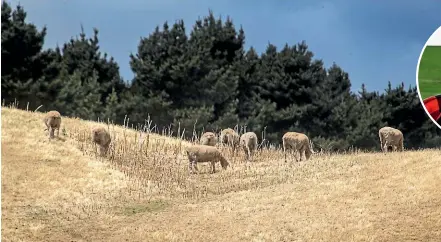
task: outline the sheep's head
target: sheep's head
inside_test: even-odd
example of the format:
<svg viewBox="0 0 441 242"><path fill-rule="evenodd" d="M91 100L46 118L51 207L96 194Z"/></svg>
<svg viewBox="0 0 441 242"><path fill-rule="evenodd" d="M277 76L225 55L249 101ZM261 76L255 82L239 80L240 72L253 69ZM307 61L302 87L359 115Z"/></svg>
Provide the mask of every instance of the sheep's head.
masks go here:
<svg viewBox="0 0 441 242"><path fill-rule="evenodd" d="M229 162L225 161L221 161L221 166L225 171L228 167L229 166L230 166Z"/></svg>

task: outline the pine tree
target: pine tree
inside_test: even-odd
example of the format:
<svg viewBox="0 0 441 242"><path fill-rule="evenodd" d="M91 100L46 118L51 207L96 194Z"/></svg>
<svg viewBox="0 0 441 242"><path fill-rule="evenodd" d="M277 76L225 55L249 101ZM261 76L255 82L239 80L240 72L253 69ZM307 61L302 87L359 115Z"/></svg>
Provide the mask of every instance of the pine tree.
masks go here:
<svg viewBox="0 0 441 242"><path fill-rule="evenodd" d="M101 117L103 112L99 84L97 80L98 76L97 72L93 72L91 77L85 78L81 76L84 74L77 71L70 75L67 71L63 71L60 77L64 84L62 89L60 90L55 107L62 113L67 116L77 117L88 120L96 120Z"/></svg>
<svg viewBox="0 0 441 242"><path fill-rule="evenodd" d="M120 106L120 104L117 93L115 90L115 88L112 88L112 92L106 99L105 109L103 113L104 120L108 120L111 122L117 122L117 114L121 112L119 112Z"/></svg>
<svg viewBox="0 0 441 242"><path fill-rule="evenodd" d="M119 67L112 57L108 58L107 52L102 55L99 48L99 40L98 36L99 32L95 27L93 30L93 37L87 38L83 28L81 26L81 32L79 38L71 38L70 41L64 44L62 50L61 68L65 69L70 75L76 72L80 73L83 79L91 77L96 74L96 80L99 85L98 92L100 95L100 102L104 104L106 100L114 88L117 94L122 92L125 88L124 82L119 74Z"/></svg>
<svg viewBox="0 0 441 242"><path fill-rule="evenodd" d="M31 91L35 82L39 79L42 78L44 67L40 56L46 34L46 26L40 32L34 24L26 23L27 14L21 5L17 5L16 9L12 10L9 3L2 1L2 21L1 25L2 29L2 75L1 79L2 85L2 89L1 94L6 103L13 101L16 97L22 104L28 101L37 102L33 92Z"/></svg>

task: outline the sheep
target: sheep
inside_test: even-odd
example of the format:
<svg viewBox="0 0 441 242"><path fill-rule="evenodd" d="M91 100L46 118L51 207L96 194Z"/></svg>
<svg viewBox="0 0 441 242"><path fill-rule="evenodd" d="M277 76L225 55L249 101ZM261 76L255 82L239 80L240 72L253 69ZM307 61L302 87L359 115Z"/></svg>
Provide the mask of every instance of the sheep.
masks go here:
<svg viewBox="0 0 441 242"><path fill-rule="evenodd" d="M240 136L232 129L230 128L228 128L221 131L220 140L220 141L222 144L226 144L232 148L233 153L235 152L236 148L239 144L240 140Z"/></svg>
<svg viewBox="0 0 441 242"><path fill-rule="evenodd" d="M92 140L94 143L99 145L100 149L100 154L101 156L105 156L109 148L111 141L111 137L107 130L105 128L101 127L93 127L91 131L92 131Z"/></svg>
<svg viewBox="0 0 441 242"><path fill-rule="evenodd" d="M247 160L251 160L251 156L252 157L254 152L257 148L258 144L258 140L257 135L253 132L248 132L243 134L242 134L240 138L240 144L242 147L244 151L247 156Z"/></svg>
<svg viewBox="0 0 441 242"><path fill-rule="evenodd" d="M403 135L401 131L397 129L390 127L387 126L382 128L379 131L379 136L381 149L384 153L388 151L388 147L392 146L392 150L395 151L397 150L404 151L403 139Z"/></svg>
<svg viewBox="0 0 441 242"><path fill-rule="evenodd" d="M201 136L200 140L200 144L203 145L216 146L217 141L215 133L211 132L206 132Z"/></svg>
<svg viewBox="0 0 441 242"><path fill-rule="evenodd" d="M49 138L54 138L54 130L57 129L57 138L59 135L59 131L61 124L61 116L59 112L54 110L53 110L46 113L43 119L44 124L46 125L46 129L44 129L44 131L49 130Z"/></svg>
<svg viewBox="0 0 441 242"><path fill-rule="evenodd" d="M296 153L299 152L300 154L300 161L304 160L303 159L303 152L305 155L306 160L308 160L311 156L311 155L315 153L312 148L312 141L311 143L309 139L306 134L295 132L288 132L283 135L282 139L283 143L283 148L285 155L285 162L287 162L286 153L287 150L294 152L294 156L297 162L299 161L296 156Z"/></svg>
<svg viewBox="0 0 441 242"><path fill-rule="evenodd" d="M200 145L197 144L186 147L185 150L186 154L189 160L189 166L190 174L192 174L194 170L198 171L197 164L203 162L211 162L211 174L215 173L215 163L219 160L221 165L224 170L229 166L229 163L217 148L213 146L205 145Z"/></svg>

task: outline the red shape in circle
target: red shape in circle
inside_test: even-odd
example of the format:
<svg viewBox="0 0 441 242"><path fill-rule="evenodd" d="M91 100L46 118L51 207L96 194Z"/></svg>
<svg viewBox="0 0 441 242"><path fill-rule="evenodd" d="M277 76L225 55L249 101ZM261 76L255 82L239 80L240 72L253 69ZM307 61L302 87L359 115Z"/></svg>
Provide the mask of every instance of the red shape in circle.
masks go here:
<svg viewBox="0 0 441 242"><path fill-rule="evenodd" d="M432 96L427 98L423 100L424 105L429 113L435 121L438 121L441 117L441 93L440 95Z"/></svg>

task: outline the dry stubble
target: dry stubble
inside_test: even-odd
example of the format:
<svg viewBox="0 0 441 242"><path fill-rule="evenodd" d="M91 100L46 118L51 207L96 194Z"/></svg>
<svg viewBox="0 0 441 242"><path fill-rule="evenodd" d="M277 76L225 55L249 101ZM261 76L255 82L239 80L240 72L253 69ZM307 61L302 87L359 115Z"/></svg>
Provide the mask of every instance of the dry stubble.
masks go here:
<svg viewBox="0 0 441 242"><path fill-rule="evenodd" d="M250 170L244 169L243 153L232 157L225 151L232 167L225 171L209 175L209 165L199 167L202 174L189 177L181 141L150 134L140 151L136 138L138 134L133 131L111 126L112 143L108 160L100 158L93 153L93 145L86 137L93 123L66 118L62 120L67 130L65 141L56 139L49 143L45 137L38 118L42 115L2 107L2 240L7 241L65 241L70 239L77 241L120 241L126 239L133 241L192 241L196 240L237 241L307 241L321 239L327 241L397 241L410 240L433 241L441 237L441 196L438 189L441 184L440 150L409 151L389 154L370 153L314 157L310 161L283 165L283 153L266 150L256 153L255 160ZM29 130L19 129L25 125Z"/></svg>

